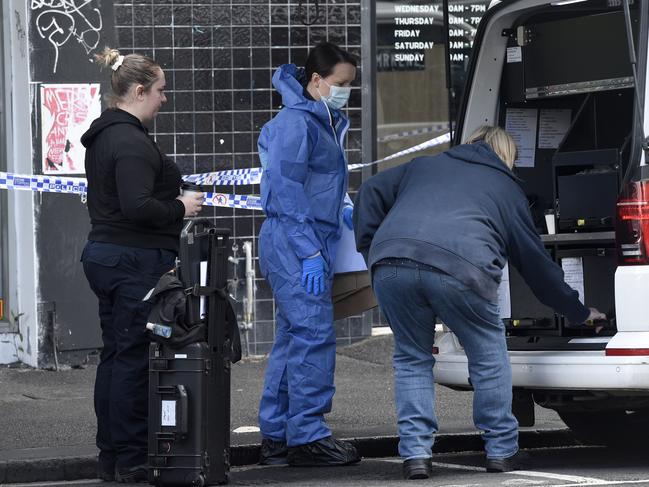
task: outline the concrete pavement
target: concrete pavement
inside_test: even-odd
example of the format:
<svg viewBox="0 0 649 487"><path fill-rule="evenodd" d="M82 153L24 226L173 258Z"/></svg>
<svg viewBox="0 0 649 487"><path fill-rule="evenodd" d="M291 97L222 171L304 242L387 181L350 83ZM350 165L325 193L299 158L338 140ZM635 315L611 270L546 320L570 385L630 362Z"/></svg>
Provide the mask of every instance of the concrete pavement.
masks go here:
<svg viewBox="0 0 649 487"><path fill-rule="evenodd" d="M21 482L93 478L96 449L94 445L95 419L93 409L92 391L96 366L89 366L79 369L66 369L58 372L18 368L0 368L0 482ZM394 409L391 358L392 336L369 338L353 345L339 349L337 357L336 384L337 389L332 413L327 417L336 437L354 439L365 458L396 455L396 418ZM266 360L262 358L248 358L233 366L231 395L232 401L232 465L246 465L256 462L259 432L237 433L257 426L256 414ZM481 450L481 442L472 425L471 412L471 394L438 387L437 406L440 434L435 448L437 452ZM537 424L521 434L521 443L530 446L551 446L574 443L563 424L554 412L537 408Z"/></svg>

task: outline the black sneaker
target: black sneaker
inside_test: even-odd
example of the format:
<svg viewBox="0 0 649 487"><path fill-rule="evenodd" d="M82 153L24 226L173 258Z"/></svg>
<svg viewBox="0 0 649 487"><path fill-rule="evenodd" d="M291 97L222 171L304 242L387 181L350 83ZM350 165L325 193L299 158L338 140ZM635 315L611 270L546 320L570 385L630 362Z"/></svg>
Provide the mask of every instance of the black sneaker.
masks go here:
<svg viewBox="0 0 649 487"><path fill-rule="evenodd" d="M260 465L284 465L288 464L287 457L288 450L286 442L282 441L275 441L270 439L264 438L261 443L259 462Z"/></svg>
<svg viewBox="0 0 649 487"><path fill-rule="evenodd" d="M523 469L529 460L529 456L527 453L519 451L511 457L503 458L486 458L486 468L487 472L496 473L500 473Z"/></svg>
<svg viewBox="0 0 649 487"><path fill-rule="evenodd" d="M427 479L431 477L432 473L432 459L430 458L416 458L403 461L403 472L404 478L408 480Z"/></svg>
<svg viewBox="0 0 649 487"><path fill-rule="evenodd" d="M337 440L330 436L307 444L289 448L287 457L289 465L303 467L332 466L341 466L354 464L360 462L361 458L356 449L351 443L344 441Z"/></svg>
<svg viewBox="0 0 649 487"><path fill-rule="evenodd" d="M132 483L148 481L148 467L145 463L141 465L131 467L117 467L115 473L115 481L121 483Z"/></svg>

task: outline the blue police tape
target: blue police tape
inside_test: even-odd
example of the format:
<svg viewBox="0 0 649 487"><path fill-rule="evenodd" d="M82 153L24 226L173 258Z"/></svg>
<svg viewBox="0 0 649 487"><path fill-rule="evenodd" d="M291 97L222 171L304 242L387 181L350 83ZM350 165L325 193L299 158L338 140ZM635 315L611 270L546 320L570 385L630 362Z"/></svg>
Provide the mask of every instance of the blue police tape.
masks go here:
<svg viewBox="0 0 649 487"><path fill-rule="evenodd" d="M85 194L87 191L87 181L83 178L60 176L34 175L24 175L2 172L0 172L0 189L26 190L40 192L64 193L71 194Z"/></svg>
<svg viewBox="0 0 649 487"><path fill-rule="evenodd" d="M446 133L422 143L375 161L369 163L355 164L349 165L348 168L350 171L395 159L417 152L440 145L444 143L450 142L451 138L450 133Z"/></svg>
<svg viewBox="0 0 649 487"><path fill-rule="evenodd" d="M209 173L195 174L183 176L184 181L202 185L246 185L257 184L261 181L262 168L250 168L246 169L242 169L228 170Z"/></svg>
<svg viewBox="0 0 649 487"><path fill-rule="evenodd" d="M262 210L261 199L259 196L251 195L225 194L223 193L205 192L205 199L203 205L207 206L222 207L256 210Z"/></svg>
<svg viewBox="0 0 649 487"><path fill-rule="evenodd" d="M261 183L262 168L255 168L228 170L213 172L188 175L182 178L186 181L201 185L225 186L230 185L251 185ZM421 151L450 141L450 133L446 133L439 136L381 159L367 163L349 165L348 168L351 171L401 157L412 153Z"/></svg>
<svg viewBox="0 0 649 487"><path fill-rule="evenodd" d="M26 175L3 172L0 172L0 189L17 190L23 190L37 192L41 192L75 194L80 195L84 201L87 194L87 181L83 178L40 175ZM251 195L241 195L206 192L204 204L206 206L225 207L256 210L261 210L261 201L260 197Z"/></svg>
<svg viewBox="0 0 649 487"><path fill-rule="evenodd" d="M87 194L87 181L83 178L40 175L24 175L4 172L0 172L0 189L17 190L22 190L40 192L74 194L80 195L84 201ZM261 201L260 197L252 195L241 195L206 192L204 204L206 206L225 207L254 210L261 210Z"/></svg>
<svg viewBox="0 0 649 487"><path fill-rule="evenodd" d="M0 189L17 190L25 190L39 192L74 194L80 195L84 203L87 195L87 182L85 178L61 176L35 175L24 175L4 172L0 172ZM262 168L248 168L182 176L183 180L202 185L239 185L260 184ZM254 210L262 210L260 197L255 195L246 195L205 192L204 206L223 207ZM390 160L445 143L450 141L450 134L446 133L433 139L396 153L387 157L368 163L348 165L349 170L355 170Z"/></svg>

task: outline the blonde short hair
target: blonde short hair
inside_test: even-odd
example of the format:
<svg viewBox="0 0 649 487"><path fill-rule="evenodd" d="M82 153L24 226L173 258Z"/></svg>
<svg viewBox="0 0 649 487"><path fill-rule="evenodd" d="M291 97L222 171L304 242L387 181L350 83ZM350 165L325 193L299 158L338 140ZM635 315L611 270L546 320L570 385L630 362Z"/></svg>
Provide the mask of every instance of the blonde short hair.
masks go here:
<svg viewBox="0 0 649 487"><path fill-rule="evenodd" d="M470 144L481 140L488 144L492 149L505 163L509 169L512 169L516 158L517 152L515 143L511 136L504 130L501 127L484 125L477 129L466 139L465 143Z"/></svg>

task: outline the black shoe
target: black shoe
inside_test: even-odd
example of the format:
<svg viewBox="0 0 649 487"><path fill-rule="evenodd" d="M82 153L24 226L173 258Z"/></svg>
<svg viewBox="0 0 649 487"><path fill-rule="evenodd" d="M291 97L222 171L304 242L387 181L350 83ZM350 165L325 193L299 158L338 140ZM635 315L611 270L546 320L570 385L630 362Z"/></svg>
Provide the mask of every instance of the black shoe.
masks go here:
<svg viewBox="0 0 649 487"><path fill-rule="evenodd" d="M145 463L144 464L131 467L120 467L116 468L115 475L115 481L121 483L132 483L139 482L148 481L148 467Z"/></svg>
<svg viewBox="0 0 649 487"><path fill-rule="evenodd" d="M115 465L116 461L114 452L112 451L102 450L104 451L100 451L97 457L97 466L96 470L97 474L97 478L107 482L111 482L114 481L115 475Z"/></svg>
<svg viewBox="0 0 649 487"><path fill-rule="evenodd" d="M519 451L511 457L503 458L486 458L486 468L487 472L495 473L499 473L522 469L524 465L529 459L528 455L523 452Z"/></svg>
<svg viewBox="0 0 649 487"><path fill-rule="evenodd" d="M276 441L265 438L261 441L259 464L262 465L284 465L288 464L287 457L288 450L286 442L282 441Z"/></svg>
<svg viewBox="0 0 649 487"><path fill-rule="evenodd" d="M432 473L432 461L430 457L428 458L416 458L403 461L403 472L404 478L408 480L427 479L431 477Z"/></svg>
<svg viewBox="0 0 649 487"><path fill-rule="evenodd" d="M104 481L109 482L113 482L115 479L115 469L114 464L112 467L104 466L98 463L97 468L97 478Z"/></svg>
<svg viewBox="0 0 649 487"><path fill-rule="evenodd" d="M288 448L288 463L292 466L308 467L327 466L341 466L348 465L360 462L361 459L355 447L349 442L337 440L330 436L307 444Z"/></svg>

